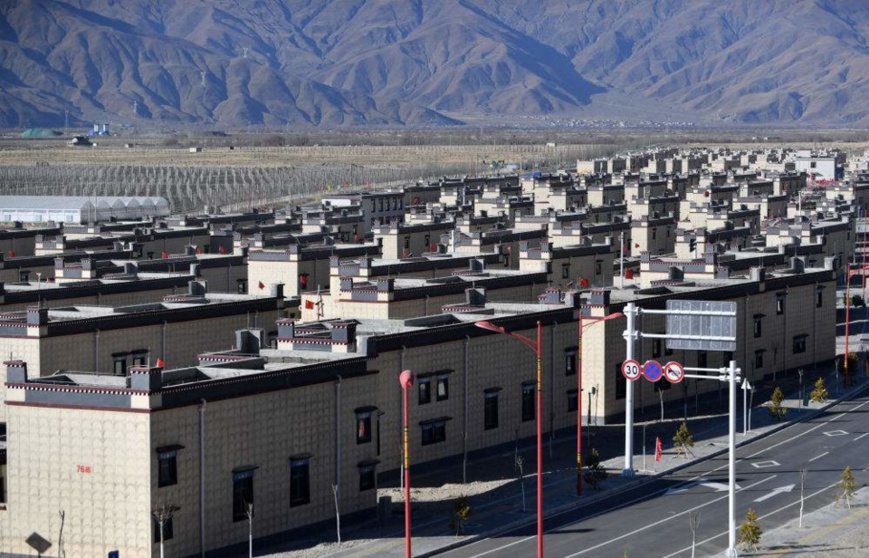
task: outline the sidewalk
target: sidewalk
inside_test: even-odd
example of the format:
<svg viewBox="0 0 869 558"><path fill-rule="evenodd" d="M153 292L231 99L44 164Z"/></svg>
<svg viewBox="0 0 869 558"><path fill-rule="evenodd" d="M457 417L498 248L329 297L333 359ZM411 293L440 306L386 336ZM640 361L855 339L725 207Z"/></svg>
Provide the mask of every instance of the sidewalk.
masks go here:
<svg viewBox="0 0 869 558"><path fill-rule="evenodd" d="M422 474L412 474L412 547L414 557L428 556L536 521L536 481L535 448L533 443L468 463L468 484L461 484L462 464ZM696 461L728 451L728 436L726 414L688 417L688 424L695 442L692 459L676 455L671 439L683 418L641 422L638 416L635 426L634 478L626 478L621 475L624 464L624 425L583 427L583 446L586 460L591 447L598 448L609 476L596 491L584 481L582 497L575 495L575 435L551 442L547 437L544 448L544 515L549 516L625 490L656 477L685 467ZM342 528L342 543L337 545L335 528L313 534L308 538L268 549L258 549L256 555L286 558L309 558L318 556L360 557L367 556L404 557L403 493L399 487L380 489L378 495L392 497L391 515L379 523L376 517ZM835 371L829 369L824 377L831 399L825 404L811 403L804 408L793 378L778 382L789 395L782 404L789 410L783 422L772 420L765 406L755 406L751 411L751 431L743 435L742 392L738 390L737 446L814 415L835 403L834 399L846 398L869 386L865 374L860 374L859 383L837 393ZM454 500L462 495L468 496L472 512L460 537L450 525L450 514ZM522 456L524 463L524 512L523 491L515 466L515 453ZM655 463L654 448L656 436L661 438L664 447L661 462ZM765 401L773 387L767 382L754 401ZM808 392L817 376L808 373L802 379ZM644 467L643 447L647 448Z"/></svg>

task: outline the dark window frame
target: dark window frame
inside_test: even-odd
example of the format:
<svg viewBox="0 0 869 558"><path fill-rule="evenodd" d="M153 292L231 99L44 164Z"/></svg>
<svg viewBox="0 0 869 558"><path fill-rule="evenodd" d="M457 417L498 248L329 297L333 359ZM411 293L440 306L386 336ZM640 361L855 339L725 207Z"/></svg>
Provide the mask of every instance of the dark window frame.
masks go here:
<svg viewBox="0 0 869 558"><path fill-rule="evenodd" d="M431 377L430 376L426 377L417 377L418 385L418 404L423 405L431 403L432 399L431 386Z"/></svg>
<svg viewBox="0 0 869 558"><path fill-rule="evenodd" d="M566 392L567 398L567 412L570 413L578 412L579 404L578 389L571 389Z"/></svg>
<svg viewBox="0 0 869 558"><path fill-rule="evenodd" d="M523 382L521 388L521 421L524 422L534 421L536 418L536 382L531 381L527 382Z"/></svg>
<svg viewBox="0 0 869 558"><path fill-rule="evenodd" d="M436 385L435 396L436 401L444 401L449 399L449 376L445 374L437 375L436 381Z"/></svg>
<svg viewBox="0 0 869 558"><path fill-rule="evenodd" d="M232 477L232 501L233 509L232 522L238 522L247 520L247 504L254 504L254 473L255 469L243 469L245 470L234 471Z"/></svg>
<svg viewBox="0 0 869 558"><path fill-rule="evenodd" d="M175 485L178 484L177 465L177 450L170 450L168 451L158 452L157 456L158 462L158 488Z"/></svg>
<svg viewBox="0 0 869 558"><path fill-rule="evenodd" d="M499 425L499 389L484 391L484 430L488 430L497 429Z"/></svg>
<svg viewBox="0 0 869 558"><path fill-rule="evenodd" d="M421 445L426 446L446 442L446 423L450 420L448 417L444 417L420 422L421 434Z"/></svg>
<svg viewBox="0 0 869 558"><path fill-rule="evenodd" d="M174 536L174 528L173 521L174 517L170 516L163 522L163 536L162 541L165 542L171 540ZM154 527L153 531L154 543L158 544L161 542L160 533L160 524L157 518L153 517L153 523Z"/></svg>
<svg viewBox="0 0 869 558"><path fill-rule="evenodd" d="M578 369L578 347L569 347L565 349L565 376L576 376Z"/></svg>
<svg viewBox="0 0 869 558"><path fill-rule="evenodd" d="M311 458L308 456L301 456L297 457L291 457L289 462L290 470L290 507L297 507L309 504L311 500L310 479L310 464Z"/></svg>

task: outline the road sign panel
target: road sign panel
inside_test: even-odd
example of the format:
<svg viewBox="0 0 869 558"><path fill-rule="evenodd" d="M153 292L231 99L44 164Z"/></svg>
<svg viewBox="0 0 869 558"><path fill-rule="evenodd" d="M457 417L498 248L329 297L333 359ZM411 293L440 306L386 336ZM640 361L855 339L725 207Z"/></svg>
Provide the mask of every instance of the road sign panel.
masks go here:
<svg viewBox="0 0 869 558"><path fill-rule="evenodd" d="M672 383L678 383L682 381L684 377L684 367L680 363L673 361L667 363L664 367L664 375L667 380Z"/></svg>
<svg viewBox="0 0 869 558"><path fill-rule="evenodd" d="M640 365L638 361L632 359L628 359L623 362L622 367L622 372L626 379L633 381L637 380L641 374L641 369Z"/></svg>
<svg viewBox="0 0 869 558"><path fill-rule="evenodd" d="M642 370L644 377L648 380L653 382L657 382L662 376L663 372L661 365L657 361L651 360L647 360L643 365Z"/></svg>
<svg viewBox="0 0 869 558"><path fill-rule="evenodd" d="M736 303L729 301L675 300L668 300L666 304L667 313L666 317L667 349L727 351L736 351Z"/></svg>

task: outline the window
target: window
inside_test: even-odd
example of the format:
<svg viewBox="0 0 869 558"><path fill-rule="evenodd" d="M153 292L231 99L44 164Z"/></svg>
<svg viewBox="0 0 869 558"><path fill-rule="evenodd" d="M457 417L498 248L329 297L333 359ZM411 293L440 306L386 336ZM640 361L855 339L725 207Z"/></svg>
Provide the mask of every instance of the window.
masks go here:
<svg viewBox="0 0 869 558"><path fill-rule="evenodd" d="M146 365L146 361L147 359L145 355L134 355L132 358L132 365L135 366L144 366Z"/></svg>
<svg viewBox="0 0 869 558"><path fill-rule="evenodd" d="M427 404L431 402L431 380L430 376L425 378L418 378L419 405Z"/></svg>
<svg viewBox="0 0 869 558"><path fill-rule="evenodd" d="M754 322L754 337L757 338L761 337L762 333L762 327L761 318L759 317L755 317Z"/></svg>
<svg viewBox="0 0 869 558"><path fill-rule="evenodd" d="M126 355L120 356L113 355L113 374L117 376L124 376L126 373Z"/></svg>
<svg viewBox="0 0 869 558"><path fill-rule="evenodd" d="M310 456L290 457L290 507L294 507L304 505L310 503Z"/></svg>
<svg viewBox="0 0 869 558"><path fill-rule="evenodd" d="M405 236L404 239L404 248L405 250L409 250L410 248L410 236Z"/></svg>
<svg viewBox="0 0 869 558"><path fill-rule="evenodd" d="M806 352L806 339L807 335L798 335L793 338L793 352L794 354Z"/></svg>
<svg viewBox="0 0 869 558"><path fill-rule="evenodd" d="M595 274L597 275L601 275L602 273L602 260L596 260L595 263Z"/></svg>
<svg viewBox="0 0 869 558"><path fill-rule="evenodd" d="M821 308L823 305L822 291L819 287L816 291L816 296L815 303L817 308Z"/></svg>
<svg viewBox="0 0 869 558"><path fill-rule="evenodd" d="M652 354L653 358L657 358L661 356L662 348L661 339L652 339Z"/></svg>
<svg viewBox="0 0 869 558"><path fill-rule="evenodd" d="M421 445L425 446L443 442L446 440L446 423L449 419L445 417L420 422L421 430Z"/></svg>
<svg viewBox="0 0 869 558"><path fill-rule="evenodd" d="M656 240L656 228L652 228L651 231L651 238L652 240Z"/></svg>
<svg viewBox="0 0 869 558"><path fill-rule="evenodd" d="M521 419L523 422L535 420L535 382L524 382L522 385L522 408L521 412L522 414Z"/></svg>
<svg viewBox="0 0 869 558"><path fill-rule="evenodd" d="M570 264L566 263L565 263L563 264L562 265L562 279L568 279L570 276Z"/></svg>
<svg viewBox="0 0 869 558"><path fill-rule="evenodd" d="M173 523L173 519L171 516L163 521L163 532L162 541L167 541L172 539L174 534ZM154 517L154 543L161 543L160 528L160 522Z"/></svg>
<svg viewBox="0 0 869 558"><path fill-rule="evenodd" d="M755 350L754 368L757 369L762 369L763 367L763 350L757 350L756 352Z"/></svg>
<svg viewBox="0 0 869 558"><path fill-rule="evenodd" d="M254 503L253 480L255 468L234 469L232 478L233 486L233 522L243 521L247 519L247 514L248 506Z"/></svg>
<svg viewBox="0 0 869 558"><path fill-rule="evenodd" d="M372 410L365 408L367 409L357 409L355 413L356 415L356 430L357 436L356 438L357 444L361 444L370 443L372 439Z"/></svg>
<svg viewBox="0 0 869 558"><path fill-rule="evenodd" d="M575 388L567 391L567 412L569 413L578 411L578 392Z"/></svg>
<svg viewBox="0 0 869 558"><path fill-rule="evenodd" d="M247 279L237 279L237 293L240 294L247 294Z"/></svg>
<svg viewBox="0 0 869 558"><path fill-rule="evenodd" d="M20 271L19 272L19 282L20 282L24 283L29 282L29 276L30 272L26 270L22 270Z"/></svg>
<svg viewBox="0 0 869 558"><path fill-rule="evenodd" d="M442 401L447 400L449 396L449 376L445 375L439 375L437 378L437 386L436 401Z"/></svg>
<svg viewBox="0 0 869 558"><path fill-rule="evenodd" d="M626 398L627 387L626 384L627 381L623 375L621 370L622 362L618 362L614 364L614 374L615 396L615 400L621 400Z"/></svg>
<svg viewBox="0 0 869 558"><path fill-rule="evenodd" d="M163 487L177 484L177 449L173 448L158 448L157 452L158 464L158 487Z"/></svg>
<svg viewBox="0 0 869 558"><path fill-rule="evenodd" d="M376 469L377 461L364 461L359 463L358 467L359 469L359 492L376 489Z"/></svg>
<svg viewBox="0 0 869 558"><path fill-rule="evenodd" d="M781 295L777 295L776 304L776 312L778 316L784 314L785 308L785 296L780 294Z"/></svg>
<svg viewBox="0 0 869 558"><path fill-rule="evenodd" d="M498 428L499 416L498 412L499 402L499 394L500 388L492 388L485 391L484 396L484 429L487 430Z"/></svg>
<svg viewBox="0 0 869 558"><path fill-rule="evenodd" d="M577 371L577 347L571 347L565 350L565 376L571 376L576 375Z"/></svg>

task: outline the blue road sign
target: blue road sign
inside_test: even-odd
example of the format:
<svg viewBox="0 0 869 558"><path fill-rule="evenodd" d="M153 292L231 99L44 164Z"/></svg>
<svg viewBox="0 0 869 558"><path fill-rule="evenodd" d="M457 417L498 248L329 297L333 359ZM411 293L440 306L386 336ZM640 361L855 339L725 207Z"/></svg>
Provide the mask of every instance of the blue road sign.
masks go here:
<svg viewBox="0 0 869 558"><path fill-rule="evenodd" d="M651 360L647 360L643 365L643 374L646 379L653 382L657 382L662 376L663 372L662 366L657 361Z"/></svg>

